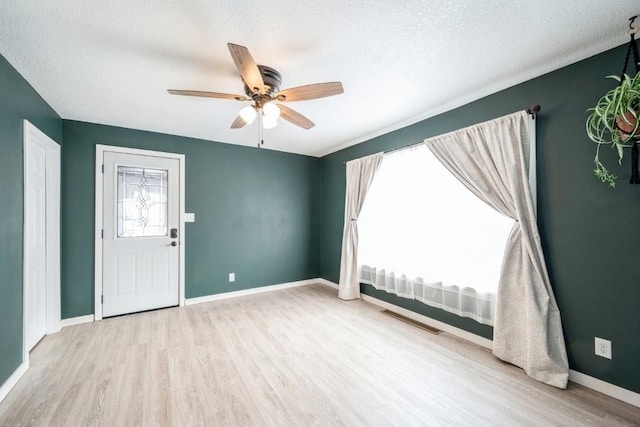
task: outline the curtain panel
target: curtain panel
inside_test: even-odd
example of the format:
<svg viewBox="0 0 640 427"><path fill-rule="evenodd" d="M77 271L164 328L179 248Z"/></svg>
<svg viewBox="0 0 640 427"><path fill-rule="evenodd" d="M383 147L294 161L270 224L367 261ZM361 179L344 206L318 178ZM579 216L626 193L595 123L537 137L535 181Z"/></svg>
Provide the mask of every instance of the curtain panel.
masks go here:
<svg viewBox="0 0 640 427"><path fill-rule="evenodd" d="M372 285L375 289L394 294L400 297L417 300L427 305L438 308L462 317L468 317L480 323L493 326L493 318L495 303L495 294L481 292L469 287L460 287L456 285L445 285L442 281L432 282L427 282L421 277L410 278L403 274L398 275L394 273L366 265L360 265L360 282Z"/></svg>
<svg viewBox="0 0 640 427"><path fill-rule="evenodd" d="M522 368L531 378L561 388L566 388L569 369L560 315L547 272L528 181L529 155L528 116L524 111L425 140L426 144L434 154L466 187L487 204L516 221L507 242L500 278L496 302L493 343L493 353L499 358Z"/></svg>
<svg viewBox="0 0 640 427"><path fill-rule="evenodd" d="M376 154L350 161L346 163L346 187L344 224L341 257L339 288L339 298L345 300L360 299L360 288L358 278L358 261L357 257L358 241L358 233L357 222L368 190L383 159L383 153Z"/></svg>

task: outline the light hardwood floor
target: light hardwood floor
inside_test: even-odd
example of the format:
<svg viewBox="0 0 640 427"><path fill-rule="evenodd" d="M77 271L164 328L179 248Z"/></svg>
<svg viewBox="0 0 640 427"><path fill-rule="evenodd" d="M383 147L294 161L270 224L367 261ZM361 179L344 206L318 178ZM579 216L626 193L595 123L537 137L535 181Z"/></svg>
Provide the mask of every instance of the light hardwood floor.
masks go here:
<svg viewBox="0 0 640 427"><path fill-rule="evenodd" d="M574 384L565 392L530 380L517 368L495 359L489 351L447 334L434 335L387 316L376 307L360 301L338 301L336 291L323 285L313 285L190 306L143 313L65 328L59 334L47 337L31 352L31 367L0 406L0 426L187 426L250 425L261 426L358 425L499 426L599 426L640 425L640 409Z"/></svg>

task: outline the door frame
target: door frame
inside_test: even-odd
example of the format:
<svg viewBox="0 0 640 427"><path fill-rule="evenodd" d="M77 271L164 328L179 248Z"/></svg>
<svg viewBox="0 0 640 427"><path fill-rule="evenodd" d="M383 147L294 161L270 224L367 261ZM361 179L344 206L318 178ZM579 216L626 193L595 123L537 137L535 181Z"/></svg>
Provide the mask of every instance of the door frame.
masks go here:
<svg viewBox="0 0 640 427"><path fill-rule="evenodd" d="M104 145L96 144L96 151L95 180L96 185L95 190L95 264L94 318L97 322L103 318L102 302L103 284L103 247L102 243L104 182L103 165L104 153L108 152L168 158L179 160L179 281L178 285L179 293L179 306L185 306L185 223L184 219L185 205L185 155L181 154Z"/></svg>
<svg viewBox="0 0 640 427"><path fill-rule="evenodd" d="M59 332L61 328L60 267L60 198L61 146L54 141L27 120L23 120L23 173L24 181L23 198L24 202L23 221L23 360L28 362L28 356L30 349L27 348L26 332L27 326L27 300L26 295L27 277L29 269L29 258L26 245L28 232L26 217L29 211L28 190L30 183L26 166L27 158L30 151L30 145L35 143L45 148L45 194L45 225L46 229L45 288L46 311L45 315L46 325L45 334L48 335Z"/></svg>

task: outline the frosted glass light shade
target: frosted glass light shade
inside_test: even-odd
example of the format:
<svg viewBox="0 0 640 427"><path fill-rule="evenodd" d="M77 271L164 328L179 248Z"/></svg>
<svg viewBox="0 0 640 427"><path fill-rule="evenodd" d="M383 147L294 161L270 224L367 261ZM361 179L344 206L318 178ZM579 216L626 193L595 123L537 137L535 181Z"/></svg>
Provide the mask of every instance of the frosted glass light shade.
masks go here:
<svg viewBox="0 0 640 427"><path fill-rule="evenodd" d="M251 124L255 119L257 114L255 108L252 106L247 106L243 108L239 111L239 112L240 117L246 122L244 123Z"/></svg>
<svg viewBox="0 0 640 427"><path fill-rule="evenodd" d="M265 115L262 120L264 129L270 129L276 127L277 123L277 118L275 117L269 117Z"/></svg>
<svg viewBox="0 0 640 427"><path fill-rule="evenodd" d="M276 105L270 102L267 102L263 107L263 111L265 119L272 120L270 119L276 120L280 115L280 108Z"/></svg>

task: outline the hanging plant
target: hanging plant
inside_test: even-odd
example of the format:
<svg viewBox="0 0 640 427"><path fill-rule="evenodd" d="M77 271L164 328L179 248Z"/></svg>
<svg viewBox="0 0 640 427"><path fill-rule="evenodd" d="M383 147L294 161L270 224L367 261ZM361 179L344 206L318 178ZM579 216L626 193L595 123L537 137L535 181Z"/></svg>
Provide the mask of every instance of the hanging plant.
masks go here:
<svg viewBox="0 0 640 427"><path fill-rule="evenodd" d="M603 182L614 188L617 177L608 171L599 158L601 145L609 145L617 150L618 158L620 164L624 154L625 148L632 147L632 171L630 184L640 184L638 139L640 139L640 134L638 116L640 112L640 55L635 39L635 35L640 29L632 25L638 16L632 16L629 20L629 28L626 33L631 37L629 43L623 68L620 77L614 75L606 77L618 81L618 86L607 93L599 100L595 107L587 110L590 114L586 122L586 128L588 137L598 145L596 149L594 175ZM633 78L629 76L626 72L632 53L636 74Z"/></svg>
<svg viewBox="0 0 640 427"><path fill-rule="evenodd" d="M594 174L597 178L615 188L615 181L617 177L608 171L599 158L600 146L609 145L617 150L618 157L620 163L624 155L624 149L635 145L635 141L640 135L640 128L638 118L640 111L640 72L633 77L626 74L621 77L613 75L607 77L615 80L620 84L603 96L594 107L586 111L591 113L586 122L586 128L588 137L597 144L596 153L594 160L595 165Z"/></svg>

